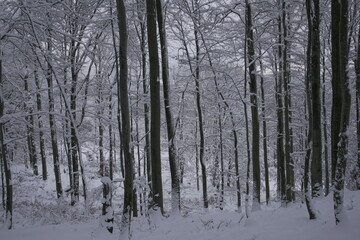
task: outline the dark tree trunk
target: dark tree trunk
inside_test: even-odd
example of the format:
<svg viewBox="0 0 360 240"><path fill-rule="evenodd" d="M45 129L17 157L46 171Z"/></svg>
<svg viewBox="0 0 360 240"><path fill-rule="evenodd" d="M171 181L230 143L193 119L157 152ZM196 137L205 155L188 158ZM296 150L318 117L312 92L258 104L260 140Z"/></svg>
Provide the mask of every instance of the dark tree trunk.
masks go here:
<svg viewBox="0 0 360 240"><path fill-rule="evenodd" d="M196 122L195 129L195 147L196 157L195 161L196 169L196 179L197 189L199 192L200 187L199 180L199 155L198 138L198 122ZM184 163L182 161L182 165L181 169L185 168L183 167ZM181 171L183 172L183 170ZM183 173L181 174L183 175ZM182 178L183 180L183 177Z"/></svg>
<svg viewBox="0 0 360 240"><path fill-rule="evenodd" d="M77 91L78 73L77 69L78 67L76 61L76 56L75 39L72 38L69 51L70 55L71 82L70 99L70 111L69 115L70 121L70 152L72 167L72 187L71 185L72 190L72 194L71 205L75 205L79 200L79 167L77 147L76 130L76 122L77 96Z"/></svg>
<svg viewBox="0 0 360 240"><path fill-rule="evenodd" d="M109 119L110 123L108 128L109 138L109 176L110 180L113 180L113 176L114 160L114 155L117 155L115 154L114 153L114 145L113 130L112 126L113 127L112 123L113 119L112 117L113 115L112 111L113 107L112 102L112 88L110 89L109 102Z"/></svg>
<svg viewBox="0 0 360 240"><path fill-rule="evenodd" d="M98 113L98 117L99 123L98 127L99 137L98 147L99 151L99 172L102 177L108 175L105 173L106 169L105 165L104 146L103 140L104 138L104 129L103 120L102 120L104 112L102 108L103 108L102 103L103 105L103 99L101 89L101 83L99 83L98 88L99 92L98 93L98 99L97 101L99 110ZM100 72L99 75L100 77Z"/></svg>
<svg viewBox="0 0 360 240"><path fill-rule="evenodd" d="M194 33L195 39L196 53L195 60L196 58L195 75L196 100L197 113L198 117L199 135L199 139L200 143L199 148L199 160L201 167L202 178L203 198L203 202L204 208L208 208L207 184L206 164L204 157L205 140L204 135L203 117L201 104L200 81L200 47L199 42L198 31L196 26L194 26ZM199 17L199 4L198 0L195 0L194 13L195 17Z"/></svg>
<svg viewBox="0 0 360 240"><path fill-rule="evenodd" d="M118 99L121 110L121 127L122 131L121 140L124 158L125 166L124 198L123 213L123 217L122 222L124 227L130 223L133 204L133 189L134 167L133 160L131 155L130 142L131 135L130 128L129 103L128 96L128 73L127 50L127 41L128 37L126 11L125 6L123 0L117 0L117 13L119 29L120 38L119 51L119 55L120 59L119 62L120 72L118 81L118 85L120 89L119 93L120 95ZM120 122L119 127L120 129Z"/></svg>
<svg viewBox="0 0 360 240"><path fill-rule="evenodd" d="M306 0L306 10L308 18L308 39L307 54L306 77L305 82L306 80L306 94L309 124L308 129L308 135L306 145L307 150L306 151L304 171L304 182L305 200L310 219L316 219L317 217L312 204L311 191L309 185L309 180L310 164L312 149L311 142L312 144L313 138L313 106L311 96L312 70L311 72L312 56L312 40L313 36L312 27L312 20L310 15L311 11L311 0Z"/></svg>
<svg viewBox="0 0 360 240"><path fill-rule="evenodd" d="M290 110L290 101L291 103L290 94L290 65L288 59L289 42L288 39L288 29L287 14L288 8L285 0L282 0L282 7L281 5L282 13L281 19L282 31L282 46L283 44L282 58L283 70L282 75L284 90L284 119L285 141L285 152L286 174L286 202L290 202L293 201L294 173L293 164L293 160L291 156L292 152L291 142L292 142L290 134L291 131L290 126L291 113Z"/></svg>
<svg viewBox="0 0 360 240"><path fill-rule="evenodd" d="M276 80L275 78L276 84L276 91L277 113L277 148L276 152L277 158L277 191L281 201L282 206L285 206L286 202L286 175L285 162L284 139L284 116L283 93L283 89L284 81L282 73L284 69L283 58L283 48L282 46L283 36L281 16L278 20L279 41L279 45L277 55L278 53L278 58L275 62Z"/></svg>
<svg viewBox="0 0 360 240"><path fill-rule="evenodd" d="M348 145L348 138L347 134L349 124L351 101L351 96L349 91L348 64L348 0L342 0L341 2L334 0L332 0L332 33L338 35L338 41L336 42L332 41L333 56L333 59L337 58L337 62L332 62L332 67L338 69L338 78L333 77L332 82L340 82L341 110L341 116L339 130L340 128L340 140L338 145L337 160L335 169L334 186L334 206L335 220L336 224L340 224L344 219L344 199L345 173L347 161ZM338 62L338 65L334 64Z"/></svg>
<svg viewBox="0 0 360 240"><path fill-rule="evenodd" d="M249 70L250 80L249 84L250 90L251 113L252 117L252 152L253 174L253 202L252 211L260 210L260 186L261 188L260 175L259 144L260 143L259 136L260 136L259 131L258 108L257 97L257 90L255 58L254 40L253 33L252 16L251 7L247 0L246 3L246 24L247 38Z"/></svg>
<svg viewBox="0 0 360 240"><path fill-rule="evenodd" d="M161 112L160 107L160 91L159 70L159 66L158 45L157 40L156 17L157 17L156 10L156 0L147 0L146 3L147 14L148 44L150 67L150 105L151 113L150 134L150 138L151 144L150 144L152 179L152 188L153 206L155 209L160 208L162 214L164 213L163 204L162 178L161 173L160 131Z"/></svg>
<svg viewBox="0 0 360 240"><path fill-rule="evenodd" d="M176 211L180 210L180 188L178 163L177 154L177 149L175 139L175 130L173 120L171 103L170 102L170 91L168 57L167 43L165 25L165 21L163 15L163 11L162 0L156 0L157 8L157 16L161 48L162 77L163 83L164 103L165 111L167 126L168 142L169 160L171 176L171 182L172 188L171 192L172 202L172 210Z"/></svg>
<svg viewBox="0 0 360 240"><path fill-rule="evenodd" d="M24 107L28 112L28 115L26 116L27 128L27 142L29 158L30 165L33 171L33 175L38 175L37 156L36 152L35 139L34 123L33 112L33 107L31 103L27 105L27 103L31 101L31 94L29 91L28 80L29 76L26 74L24 77L24 89L25 93L27 96L25 100Z"/></svg>
<svg viewBox="0 0 360 240"><path fill-rule="evenodd" d="M56 187L57 198L61 198L63 194L60 167L59 153L57 139L57 134L55 116L54 101L53 82L52 75L51 54L49 57L47 67L46 76L48 92L49 123L50 129L50 133L52 152L54 168L55 181ZM50 54L52 51L52 43L51 39L50 30L48 30L47 49ZM46 14L49 16L49 13Z"/></svg>
<svg viewBox="0 0 360 240"><path fill-rule="evenodd" d="M321 196L323 191L322 176L322 146L321 123L321 99L320 88L321 84L320 79L320 28L319 30L320 22L320 13L319 0L312 0L312 4L310 4L314 7L310 9L311 15L307 17L310 18L311 23L309 26L309 31L312 31L311 35L310 50L311 54L310 59L311 63L309 71L310 71L311 91L312 100L313 124L312 152L311 171L311 177L312 195L315 197Z"/></svg>
<svg viewBox="0 0 360 240"><path fill-rule="evenodd" d="M268 155L267 142L267 130L266 113L266 109L264 85L264 80L263 73L264 75L263 63L261 59L259 61L261 73L260 77L261 83L260 81L261 87L260 85L261 91L261 110L262 122L263 140L263 144L264 164L265 184L266 194L266 204L268 204L270 199L270 195L269 176ZM260 53L258 54L262 55L261 46L260 47Z"/></svg>
<svg viewBox="0 0 360 240"><path fill-rule="evenodd" d="M35 69L34 73L34 77L37 90L36 92L36 96L37 110L40 114L38 116L39 139L40 151L40 155L42 166L42 176L43 180L47 180L47 165L45 151L45 143L43 127L42 114L40 113L42 110L42 101L40 91L40 84L37 69Z"/></svg>
<svg viewBox="0 0 360 240"><path fill-rule="evenodd" d="M3 164L5 176L6 195L5 216L5 227L8 229L12 229L13 219L13 198L12 177L10 163L7 158L7 151L4 139L4 124L1 120L0 123L0 153L1 153L0 157ZM2 60L1 58L0 60L0 120L4 115L4 109L3 88L2 89L3 83L3 75ZM3 55L1 51L0 53L0 57L2 58Z"/></svg>
<svg viewBox="0 0 360 240"><path fill-rule="evenodd" d="M332 185L334 185L335 171L337 163L338 149L338 144L340 140L339 136L340 132L341 110L341 81L332 81L332 101L331 124L331 173ZM331 54L332 72L332 79L340 79L340 70L338 66L340 65L340 61L339 56L340 52L338 47L340 39L339 31L339 27L343 28L337 24L334 24L331 28L331 34L332 50ZM341 6L340 1L336 1L332 0L331 15L331 21L335 23L340 22L339 10Z"/></svg>
<svg viewBox="0 0 360 240"><path fill-rule="evenodd" d="M357 54L355 63L356 71L356 115L357 125L356 123L357 129L357 169L357 173L356 186L359 191L360 189L360 25L359 27L358 33L357 48Z"/></svg>
<svg viewBox="0 0 360 240"><path fill-rule="evenodd" d="M328 150L328 146L327 125L327 111L325 103L326 97L325 99L326 94L325 79L326 68L325 63L325 50L322 57L322 67L323 65L322 74L322 106L323 126L323 137L324 141L323 145L324 149L324 160L325 168L324 166L325 176L325 196L329 195L330 189L330 182L329 169ZM325 46L325 39L323 45Z"/></svg>
<svg viewBox="0 0 360 240"><path fill-rule="evenodd" d="M102 215L104 218L102 224L104 228L105 226L107 230L111 233L113 232L113 224L114 220L113 213L114 215L112 208L111 209L112 203L112 183L109 177L104 177L101 179L103 186L103 200L102 211Z"/></svg>
<svg viewBox="0 0 360 240"><path fill-rule="evenodd" d="M224 171L224 166L223 139L223 131L221 113L221 107L219 103L218 105L218 113L219 135L219 139L220 157L220 170L221 182L220 201L220 209L223 210L224 202L224 190L225 186Z"/></svg>

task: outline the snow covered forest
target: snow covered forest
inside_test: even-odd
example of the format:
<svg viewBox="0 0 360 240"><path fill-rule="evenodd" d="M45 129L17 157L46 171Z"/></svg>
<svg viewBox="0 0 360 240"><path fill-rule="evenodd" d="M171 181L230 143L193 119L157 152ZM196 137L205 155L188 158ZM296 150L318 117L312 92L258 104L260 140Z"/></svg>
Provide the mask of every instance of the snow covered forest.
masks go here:
<svg viewBox="0 0 360 240"><path fill-rule="evenodd" d="M278 240L283 239L357 239L360 235L360 77L360 0L101 0L0 0L0 170L1 174L0 239L26 239L31 240L56 239L157 239L254 239Z"/></svg>

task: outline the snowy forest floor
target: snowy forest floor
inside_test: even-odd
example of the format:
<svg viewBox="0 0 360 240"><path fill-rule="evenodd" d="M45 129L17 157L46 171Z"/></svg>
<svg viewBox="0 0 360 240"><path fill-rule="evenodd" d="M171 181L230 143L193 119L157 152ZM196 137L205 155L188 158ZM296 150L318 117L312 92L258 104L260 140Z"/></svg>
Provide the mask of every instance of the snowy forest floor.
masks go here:
<svg viewBox="0 0 360 240"><path fill-rule="evenodd" d="M315 207L319 217L315 220L309 220L305 204L300 202L289 205L285 208L280 207L278 203L273 202L268 206L263 205L262 210L250 214L249 218L245 217L243 213L238 213L231 209L221 210L212 207L208 211L202 210L200 193L190 189L184 189L183 200L185 206L180 215L171 215L167 217L154 216L134 218L130 229L131 239L140 240L179 240L186 239L209 240L256 240L308 240L312 239L321 240L355 240L360 238L360 191L345 191L345 208L347 219L341 226L336 226L334 220L332 195L316 200ZM115 188L114 201L114 207L116 212L115 221L115 230L113 234L108 233L100 227L101 201L101 185L95 171L91 172L91 165L87 176L89 181L88 214L84 214L84 206L80 203L74 207L69 206L68 202L60 202L54 199L53 178L46 182L42 181L40 177L34 177L26 170L19 168L14 171L14 226L13 230L0 229L0 240L105 240L130 239L128 235L124 236L120 234L118 223L120 218L121 200L121 187ZM3 220L4 214L3 207L1 205L0 214ZM234 206L236 201L231 202L231 197L227 204ZM66 175L62 176L65 182Z"/></svg>

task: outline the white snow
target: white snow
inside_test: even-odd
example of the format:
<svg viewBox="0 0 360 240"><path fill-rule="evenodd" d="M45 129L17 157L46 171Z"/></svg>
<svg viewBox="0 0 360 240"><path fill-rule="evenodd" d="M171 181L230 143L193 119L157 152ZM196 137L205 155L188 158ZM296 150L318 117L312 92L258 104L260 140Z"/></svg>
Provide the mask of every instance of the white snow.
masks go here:
<svg viewBox="0 0 360 240"><path fill-rule="evenodd" d="M309 221L305 205L301 203L290 205L286 208L281 208L277 206L262 206L262 210L252 213L248 219L243 214L228 210L224 211L211 209L207 212L200 209L194 210L185 216L171 216L167 218L156 216L148 218L142 217L136 218L131 224L131 239L142 240L178 240L182 239L211 240L233 240L237 239L246 240L308 240L312 239L321 240L352 240L359 239L360 233L360 191L355 192L345 191L345 207L348 221L340 226L335 225L332 200L332 195L314 202L315 208L318 212L319 219ZM111 235L105 230L100 228L99 220L95 220L89 223L34 226L21 227L16 225L14 230L0 230L0 240L7 240L90 240L97 239L102 240L129 239L128 236L121 236L119 230L118 223L115 223L115 232ZM115 219L120 219L119 215Z"/></svg>

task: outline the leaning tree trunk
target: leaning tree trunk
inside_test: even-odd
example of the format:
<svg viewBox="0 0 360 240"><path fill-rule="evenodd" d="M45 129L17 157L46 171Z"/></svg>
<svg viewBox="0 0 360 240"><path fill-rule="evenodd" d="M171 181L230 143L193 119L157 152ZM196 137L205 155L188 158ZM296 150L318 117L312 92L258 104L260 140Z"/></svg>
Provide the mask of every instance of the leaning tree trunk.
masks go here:
<svg viewBox="0 0 360 240"><path fill-rule="evenodd" d="M175 131L172 114L170 100L170 95L169 72L168 55L166 34L165 25L165 21L163 15L163 11L162 0L156 0L157 8L157 14L159 33L160 37L161 51L162 73L164 100L165 113L167 125L168 143L169 159L171 178L171 184L172 188L171 192L172 202L172 210L176 211L180 210L180 188L178 163L177 154L177 150L175 142Z"/></svg>

